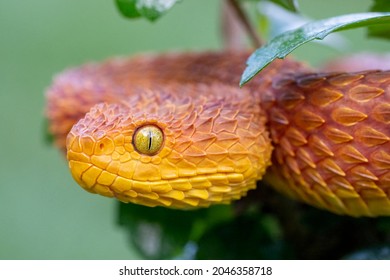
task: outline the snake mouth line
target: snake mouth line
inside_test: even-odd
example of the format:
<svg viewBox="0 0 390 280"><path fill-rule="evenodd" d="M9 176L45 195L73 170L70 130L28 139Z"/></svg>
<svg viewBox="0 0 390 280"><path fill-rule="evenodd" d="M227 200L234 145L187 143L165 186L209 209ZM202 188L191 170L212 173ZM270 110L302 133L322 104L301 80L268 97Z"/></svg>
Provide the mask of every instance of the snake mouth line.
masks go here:
<svg viewBox="0 0 390 280"><path fill-rule="evenodd" d="M143 181L124 177L107 171L87 162L75 160L69 160L69 165L73 177L86 191L109 197L114 197L123 202L130 202L152 206L160 206L184 208L199 207L206 207L214 203L228 203L232 200L236 200L246 195L248 190L256 188L256 180L252 178L246 179L244 174L236 173L222 173L178 178L165 180Z"/></svg>

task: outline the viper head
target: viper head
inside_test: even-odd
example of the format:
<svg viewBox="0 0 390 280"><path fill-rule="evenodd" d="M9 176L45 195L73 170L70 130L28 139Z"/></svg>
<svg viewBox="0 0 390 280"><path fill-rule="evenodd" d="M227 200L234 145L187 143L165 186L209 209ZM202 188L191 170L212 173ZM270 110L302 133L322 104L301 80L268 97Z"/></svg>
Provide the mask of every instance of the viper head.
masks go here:
<svg viewBox="0 0 390 280"><path fill-rule="evenodd" d="M99 104L92 108L89 113L74 126L67 137L67 155L71 172L75 180L87 191L111 197L115 197L124 202L131 202L151 206L159 205L180 208L207 206L213 203L225 203L243 196L250 189L255 188L256 183L262 176L270 162L271 146L264 124L265 120L259 112L260 108L247 92L216 86L215 90L223 91L223 95L215 95L206 99L195 94L185 93L183 100L177 92L173 95L162 90L149 91L118 104ZM176 90L196 92L201 96L211 96L202 92L203 86L189 88L182 87Z"/></svg>

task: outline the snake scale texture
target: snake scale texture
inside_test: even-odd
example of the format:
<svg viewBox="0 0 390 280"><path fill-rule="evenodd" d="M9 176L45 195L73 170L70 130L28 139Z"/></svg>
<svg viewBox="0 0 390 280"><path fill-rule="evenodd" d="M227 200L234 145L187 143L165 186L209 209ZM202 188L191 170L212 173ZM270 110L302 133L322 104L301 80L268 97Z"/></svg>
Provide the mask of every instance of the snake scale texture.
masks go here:
<svg viewBox="0 0 390 280"><path fill-rule="evenodd" d="M86 191L128 202L151 206L161 206L186 209L231 202L245 196L249 190L256 188L256 181L264 180L279 191L309 204L335 213L356 216L371 216L390 215L390 72L382 71L320 74L295 61L287 59L274 62L240 90L238 83L249 52L205 52L156 55L141 55L130 58L119 58L67 70L57 76L47 92L47 115L56 144L66 152L72 176Z"/></svg>

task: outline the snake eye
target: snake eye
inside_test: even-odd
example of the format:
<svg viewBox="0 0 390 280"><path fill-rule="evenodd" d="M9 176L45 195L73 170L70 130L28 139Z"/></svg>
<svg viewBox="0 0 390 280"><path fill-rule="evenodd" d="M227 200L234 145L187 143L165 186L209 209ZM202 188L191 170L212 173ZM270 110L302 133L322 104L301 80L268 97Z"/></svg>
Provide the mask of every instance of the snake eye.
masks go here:
<svg viewBox="0 0 390 280"><path fill-rule="evenodd" d="M133 144L137 152L147 155L153 155L157 153L161 148L163 143L164 137L163 133L159 127L152 125L146 125L137 129L133 137Z"/></svg>

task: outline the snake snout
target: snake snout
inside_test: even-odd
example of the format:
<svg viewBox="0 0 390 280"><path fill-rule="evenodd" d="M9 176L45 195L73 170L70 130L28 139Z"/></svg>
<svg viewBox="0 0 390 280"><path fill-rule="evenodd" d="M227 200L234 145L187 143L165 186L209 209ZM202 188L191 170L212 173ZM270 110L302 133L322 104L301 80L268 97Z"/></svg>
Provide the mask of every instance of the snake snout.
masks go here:
<svg viewBox="0 0 390 280"><path fill-rule="evenodd" d="M93 107L87 115L76 124L72 128L67 137L66 146L69 165L73 178L85 189L90 192L100 194L105 196L114 197L114 192L108 186L112 184L118 171L118 165L115 160L119 160L124 161L125 147L125 135L118 131L123 129L117 125L124 121L118 116L124 111L120 104L109 105L102 103Z"/></svg>

